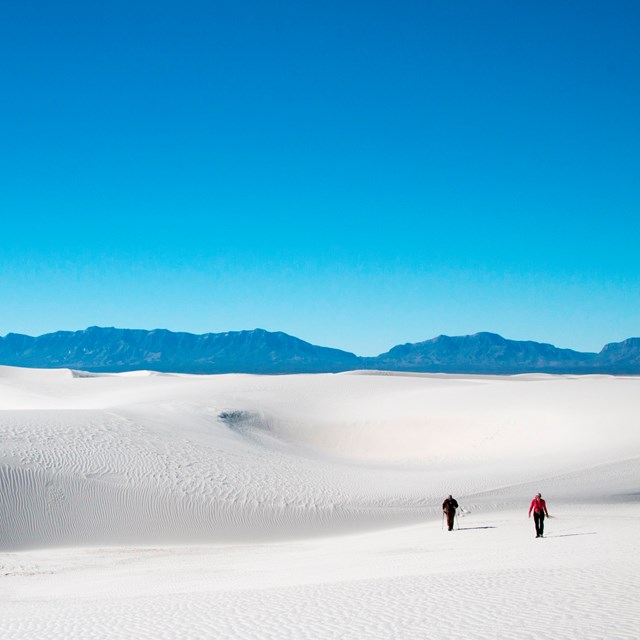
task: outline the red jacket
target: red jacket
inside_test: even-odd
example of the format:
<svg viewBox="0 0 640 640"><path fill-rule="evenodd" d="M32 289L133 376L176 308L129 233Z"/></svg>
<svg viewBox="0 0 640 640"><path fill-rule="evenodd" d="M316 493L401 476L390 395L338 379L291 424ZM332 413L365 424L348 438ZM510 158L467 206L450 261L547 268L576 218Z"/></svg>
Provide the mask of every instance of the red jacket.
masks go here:
<svg viewBox="0 0 640 640"><path fill-rule="evenodd" d="M545 500L541 498L534 497L530 505L529 512L529 517L532 511L536 513L544 512L548 518L548 514L546 506Z"/></svg>

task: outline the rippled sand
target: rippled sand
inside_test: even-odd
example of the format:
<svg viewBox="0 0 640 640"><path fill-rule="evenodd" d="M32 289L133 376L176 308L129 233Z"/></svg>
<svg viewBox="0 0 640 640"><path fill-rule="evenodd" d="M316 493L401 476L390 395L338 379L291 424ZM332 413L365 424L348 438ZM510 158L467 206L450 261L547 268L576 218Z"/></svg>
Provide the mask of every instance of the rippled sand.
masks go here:
<svg viewBox="0 0 640 640"><path fill-rule="evenodd" d="M545 376L483 377L363 373L285 376L193 376L150 373L95 375L59 370L0 369L0 633L6 638L638 638L640 555L636 549L640 487L640 379L602 376ZM526 512L532 495L541 490L551 510L545 540L536 540ZM443 531L439 503L452 492L463 507L454 532Z"/></svg>

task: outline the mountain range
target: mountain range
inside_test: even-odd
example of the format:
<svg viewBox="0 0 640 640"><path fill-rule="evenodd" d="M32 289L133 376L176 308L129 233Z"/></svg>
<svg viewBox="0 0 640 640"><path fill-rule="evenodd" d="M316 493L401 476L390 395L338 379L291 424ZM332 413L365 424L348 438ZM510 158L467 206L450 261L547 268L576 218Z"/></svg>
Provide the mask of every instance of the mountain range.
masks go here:
<svg viewBox="0 0 640 640"><path fill-rule="evenodd" d="M538 342L509 340L495 333L483 332L465 336L440 336L423 342L398 345L377 357L361 357L349 352L315 345L281 332L271 332L260 329L198 335L161 329L151 331L113 328L92 327L79 331L60 331L35 337L11 333L0 339L0 364L36 368L68 368L94 372L119 372L144 369L166 372L189 373L244 373L269 374L336 372L359 369L400 371L487 374L511 374L531 372L587 374L602 373L621 375L640 374L640 338L631 338L622 342L608 344L598 353L576 351Z"/></svg>

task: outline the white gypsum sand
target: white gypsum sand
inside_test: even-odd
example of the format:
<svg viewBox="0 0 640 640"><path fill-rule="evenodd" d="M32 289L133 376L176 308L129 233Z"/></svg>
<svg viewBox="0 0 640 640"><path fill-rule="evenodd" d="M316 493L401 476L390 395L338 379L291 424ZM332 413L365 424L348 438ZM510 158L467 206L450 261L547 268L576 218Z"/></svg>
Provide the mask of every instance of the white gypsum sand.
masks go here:
<svg viewBox="0 0 640 640"><path fill-rule="evenodd" d="M640 377L524 375L511 377L395 374L364 372L330 375L262 376L237 375L195 376L141 372L113 375L0 367L0 630L3 638L537 638L638 638L640 554L636 547L640 485ZM527 506L537 490L547 499L551 517L546 523L546 539L536 541ZM442 530L440 503L451 492L463 507L455 532Z"/></svg>

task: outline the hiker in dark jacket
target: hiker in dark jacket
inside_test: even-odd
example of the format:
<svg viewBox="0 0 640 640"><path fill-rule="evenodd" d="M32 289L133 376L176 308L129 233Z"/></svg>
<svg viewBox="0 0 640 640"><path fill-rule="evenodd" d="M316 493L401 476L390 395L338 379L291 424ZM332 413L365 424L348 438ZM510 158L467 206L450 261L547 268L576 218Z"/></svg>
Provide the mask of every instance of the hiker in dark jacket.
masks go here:
<svg viewBox="0 0 640 640"><path fill-rule="evenodd" d="M531 512L533 511L536 533L536 538L543 537L544 531L544 518L549 515L547 511L546 503L539 492L533 499L530 505L528 517L531 517Z"/></svg>
<svg viewBox="0 0 640 640"><path fill-rule="evenodd" d="M448 528L449 532L453 530L455 514L458 507L459 506L456 500L450 494L444 501L442 505L442 509L444 514L446 514Z"/></svg>

